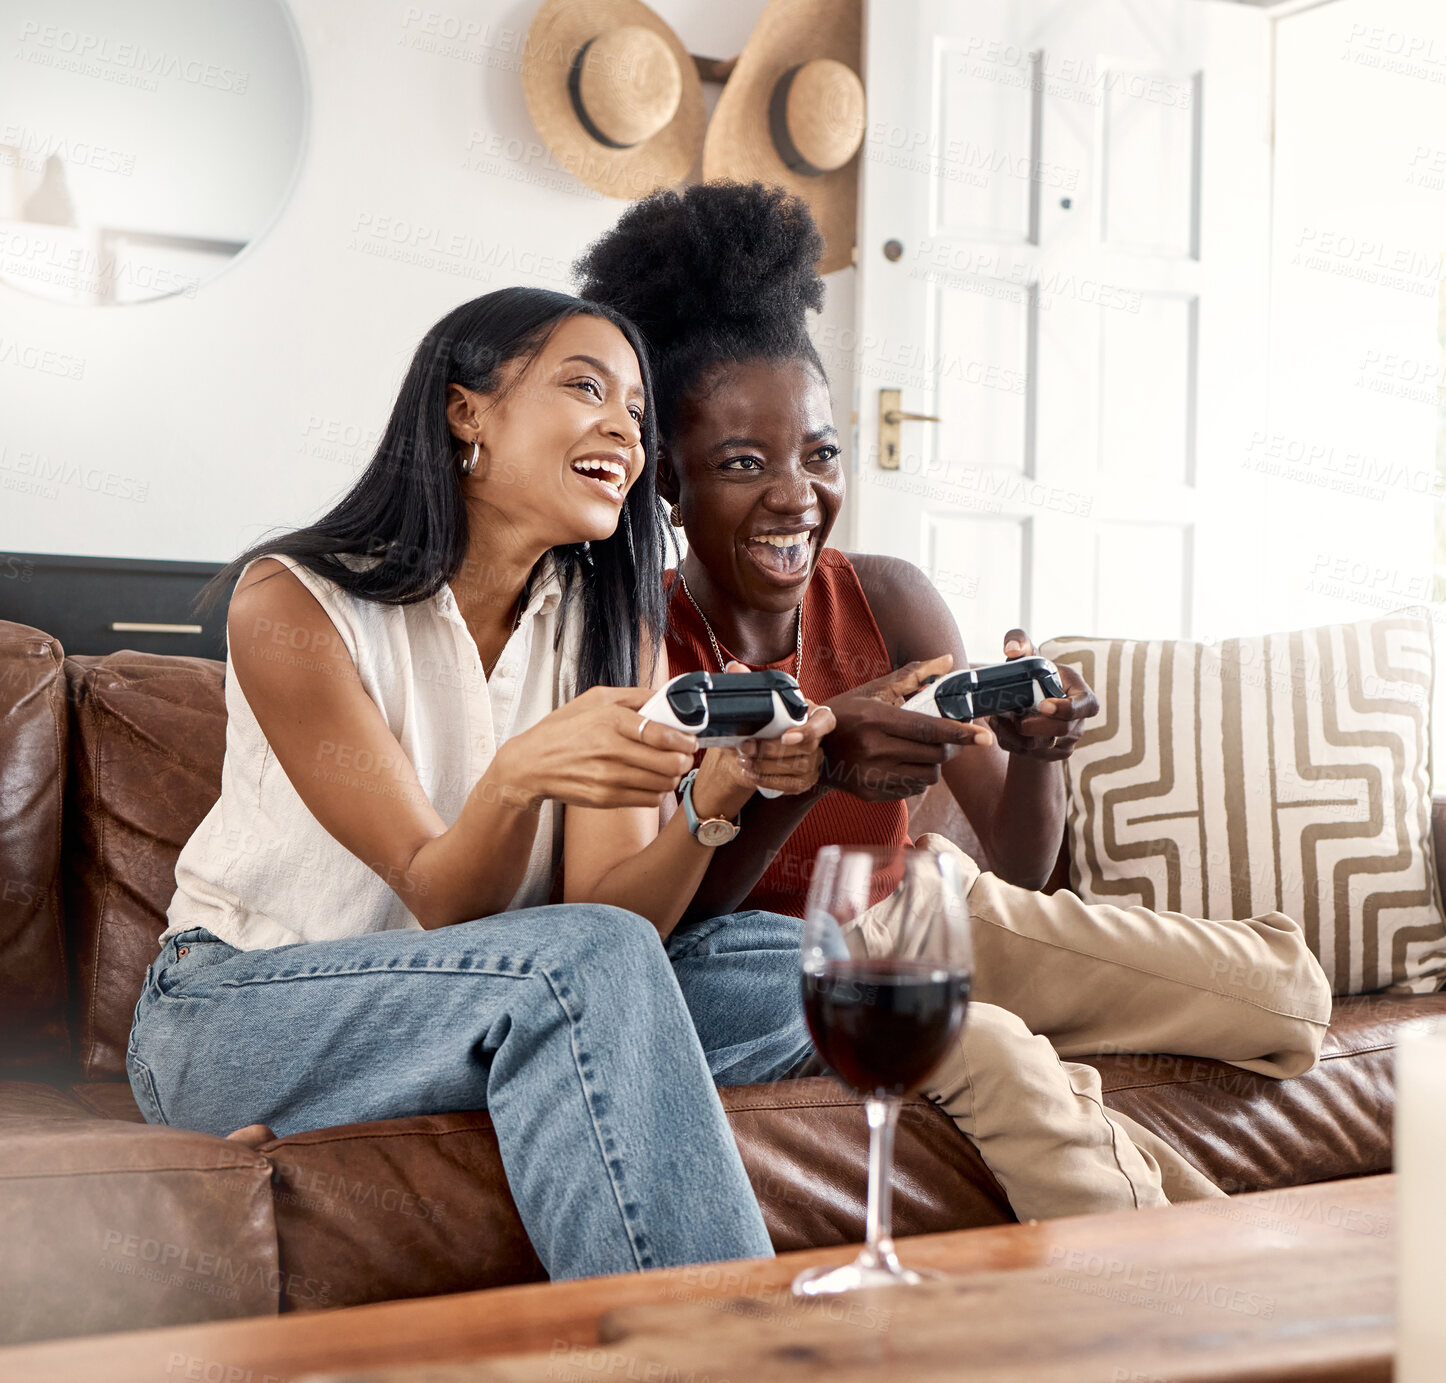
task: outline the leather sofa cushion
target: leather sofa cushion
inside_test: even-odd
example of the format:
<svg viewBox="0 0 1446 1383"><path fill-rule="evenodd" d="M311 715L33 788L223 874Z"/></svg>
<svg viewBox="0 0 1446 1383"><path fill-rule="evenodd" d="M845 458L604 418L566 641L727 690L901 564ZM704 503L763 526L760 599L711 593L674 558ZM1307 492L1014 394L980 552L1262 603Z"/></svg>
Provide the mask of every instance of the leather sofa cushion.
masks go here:
<svg viewBox="0 0 1446 1383"><path fill-rule="evenodd" d="M487 1114L429 1116L317 1130L262 1144L259 1149L273 1167L276 1233L293 1290L281 1291L280 1309L302 1309L458 1291L542 1279L542 1270L516 1216ZM1445 995L1338 998L1319 1066L1303 1077L1280 1083L1215 1061L1169 1056L1095 1057L1108 1102L1175 1145L1210 1178L1232 1193L1384 1171L1391 1165L1392 1047L1402 1021L1446 1012ZM868 1141L860 1102L827 1077L719 1091L777 1250L859 1241L863 1234ZM894 1229L899 1236L1006 1222L1012 1217L1002 1192L978 1156L937 1109L917 1098L904 1103L897 1138ZM125 1082L93 1082L70 1087L70 1094L30 1085L30 1121L62 1111L83 1125L90 1111L124 1121L141 1118Z"/></svg>
<svg viewBox="0 0 1446 1383"><path fill-rule="evenodd" d="M68 738L63 653L58 641L30 627L0 620L0 1075L55 1074L70 1058L66 1019L67 980L59 880L62 834L61 830Z"/></svg>
<svg viewBox="0 0 1446 1383"><path fill-rule="evenodd" d="M1101 1072L1106 1101L1171 1142L1223 1188L1237 1193L1385 1171L1390 1167L1394 1091L1392 1050L1401 1023L1446 1013L1446 994L1420 996L1373 995L1338 998L1319 1066L1306 1075L1283 1083L1215 1061L1167 1055L1123 1055L1085 1059ZM820 1137L808 1111L822 1104L855 1108L854 1100L829 1080L812 1079L720 1091L745 1155L755 1157L760 1194L790 1210L769 1223L780 1250L843 1241L854 1231L858 1207L853 1165L819 1164L816 1145ZM952 1164L956 1153L953 1130L921 1101L910 1101L900 1115L909 1141L927 1156L931 1184L925 1187L913 1165L901 1158L897 1171L900 1232L917 1204L920 1222L932 1222L943 1212L928 1199L967 1194L936 1180L935 1163ZM67 1094L96 1116L143 1122L127 1082L107 1081L71 1085ZM345 1129L297 1136L324 1141ZM486 1115L438 1117L483 1121ZM997 1193L986 1183L987 1199Z"/></svg>
<svg viewBox="0 0 1446 1383"><path fill-rule="evenodd" d="M66 1093L94 1117L141 1124L147 1122L136 1102L128 1081L109 1080L77 1083L67 1086Z"/></svg>
<svg viewBox="0 0 1446 1383"><path fill-rule="evenodd" d="M315 1130L259 1145L276 1170L274 1196L281 1258L290 1273L326 1287L326 1302L299 1294L282 1296L282 1311L478 1289L545 1278L510 1197L489 1116L452 1113ZM868 1139L862 1103L835 1082L822 1078L721 1089L720 1094L777 1251L863 1239ZM999 1185L943 1114L921 1099L904 1106L896 1139L895 1232L904 1235L1007 1222L1014 1219Z"/></svg>
<svg viewBox="0 0 1446 1383"><path fill-rule="evenodd" d="M541 1279L542 1271L515 1215L488 1116L480 1113L439 1115L318 1130L261 1145L274 1167L277 1228L287 1269L313 1284L311 1293L284 1297L282 1309L380 1300ZM1338 998L1319 1066L1304 1076L1282 1083L1206 1059L1149 1055L1097 1057L1107 1102L1169 1141L1223 1189L1235 1193L1384 1171L1391 1164L1392 1045L1402 1021L1446 1012L1446 996L1376 996ZM778 1251L861 1239L868 1144L859 1101L829 1079L817 1078L719 1091ZM898 1235L1005 1222L1011 1215L996 1182L942 1114L923 1100L905 1102L896 1143L895 1226ZM71 1087L72 1102L115 1119L140 1120L127 1083L94 1082Z"/></svg>
<svg viewBox="0 0 1446 1383"><path fill-rule="evenodd" d="M101 657L68 658L65 665L72 705L72 772L66 812L66 853L63 873L71 950L76 966L75 1054L87 1079L125 1078L124 1055L144 972L154 958L175 884L175 863L181 849L219 795L225 739L224 663L123 651Z"/></svg>
<svg viewBox="0 0 1446 1383"><path fill-rule="evenodd" d="M1337 997L1319 1064L1303 1076L1281 1082L1217 1062L1177 1056L1121 1055L1090 1060L1100 1070L1107 1105L1126 1113L1170 1143L1226 1192L1233 1194L1387 1171L1391 1167L1394 1102L1393 1051L1397 1029L1403 1021L1446 1014L1446 994L1374 995Z"/></svg>
<svg viewBox="0 0 1446 1383"><path fill-rule="evenodd" d="M863 1101L830 1077L818 1077L779 1083L722 1088L719 1092L777 1253L864 1240L869 1139ZM972 1145L964 1140L950 1119L926 1099L917 1096L902 1103L896 1136L892 1226L897 1237L1011 1222L1015 1219L1005 1194Z"/></svg>
<svg viewBox="0 0 1446 1383"><path fill-rule="evenodd" d="M302 1289L279 1267L268 1162L249 1147L202 1134L96 1118L63 1092L37 1082L0 1081L0 1302L0 1344L275 1313L282 1292Z"/></svg>
<svg viewBox="0 0 1446 1383"><path fill-rule="evenodd" d="M284 1296L281 1310L423 1296L546 1279L518 1217L506 1180L489 1116L478 1111L359 1123L302 1133L258 1145L273 1167L273 1200L281 1255L289 1270L324 1285L325 1302Z"/></svg>

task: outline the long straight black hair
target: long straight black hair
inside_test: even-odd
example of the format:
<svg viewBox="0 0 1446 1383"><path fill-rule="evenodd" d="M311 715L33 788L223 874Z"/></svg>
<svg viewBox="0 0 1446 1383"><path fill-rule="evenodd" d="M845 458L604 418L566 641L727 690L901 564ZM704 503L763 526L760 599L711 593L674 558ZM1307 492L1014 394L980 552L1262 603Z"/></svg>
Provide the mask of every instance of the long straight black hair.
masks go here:
<svg viewBox="0 0 1446 1383"><path fill-rule="evenodd" d="M259 541L227 565L202 591L197 606L212 609L249 561L270 554L283 554L356 596L387 604L408 604L431 598L460 571L468 549L468 521L458 462L459 446L447 420L447 386L454 383L480 394L498 394L502 367L518 359L530 366L559 322L581 314L608 320L622 332L638 358L645 394L642 440L646 465L629 492L616 532L606 540L552 548L564 588L563 608L581 602L582 622L577 693L593 685L635 685L653 671L639 666L640 633L646 633L658 649L663 616L663 534L655 487L657 436L652 381L644 345L633 325L609 307L550 290L516 287L485 294L454 309L428 332L416 350L375 455L353 487L328 512L308 526ZM380 558L360 570L341 562L343 556Z"/></svg>

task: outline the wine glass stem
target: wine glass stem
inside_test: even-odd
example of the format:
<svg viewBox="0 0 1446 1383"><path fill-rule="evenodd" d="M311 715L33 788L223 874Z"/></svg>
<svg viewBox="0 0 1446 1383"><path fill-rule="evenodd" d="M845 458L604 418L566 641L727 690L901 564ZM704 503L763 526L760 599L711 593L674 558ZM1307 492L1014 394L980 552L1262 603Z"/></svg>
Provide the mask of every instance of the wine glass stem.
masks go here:
<svg viewBox="0 0 1446 1383"><path fill-rule="evenodd" d="M892 1170L894 1150L894 1136L900 1107L898 1099L869 1097L865 1104L870 1133L870 1140L866 1234L867 1253L873 1262L882 1266L893 1258L892 1231Z"/></svg>

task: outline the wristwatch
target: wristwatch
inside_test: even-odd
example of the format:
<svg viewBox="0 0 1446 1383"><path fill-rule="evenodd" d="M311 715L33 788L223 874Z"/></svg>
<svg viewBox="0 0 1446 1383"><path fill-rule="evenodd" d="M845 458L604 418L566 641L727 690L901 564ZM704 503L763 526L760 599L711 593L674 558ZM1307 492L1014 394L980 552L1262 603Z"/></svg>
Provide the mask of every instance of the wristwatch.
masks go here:
<svg viewBox="0 0 1446 1383"><path fill-rule="evenodd" d="M698 772L696 767L684 777L680 786L682 807L690 833L701 844L708 847L722 846L732 841L739 834L740 822L736 818L732 821L715 817L700 820L693 802L693 784Z"/></svg>

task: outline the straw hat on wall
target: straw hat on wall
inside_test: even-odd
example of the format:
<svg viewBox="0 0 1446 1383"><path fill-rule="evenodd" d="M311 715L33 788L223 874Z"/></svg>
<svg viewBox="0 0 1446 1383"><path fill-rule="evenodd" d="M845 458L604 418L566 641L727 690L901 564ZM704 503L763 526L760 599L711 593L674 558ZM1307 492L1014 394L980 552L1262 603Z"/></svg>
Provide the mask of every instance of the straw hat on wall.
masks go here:
<svg viewBox="0 0 1446 1383"><path fill-rule="evenodd" d="M705 182L719 179L780 185L807 201L826 241L819 271L828 272L850 264L856 235L858 156L865 126L864 89L858 73L861 63L861 0L770 0L727 81L706 131L702 169Z"/></svg>
<svg viewBox="0 0 1446 1383"><path fill-rule="evenodd" d="M701 84L694 62L672 29L640 0L546 0L533 20L524 54L523 81L525 98L532 120L558 163L585 184L609 196L632 200L683 180L695 165L702 145L705 119Z"/></svg>

